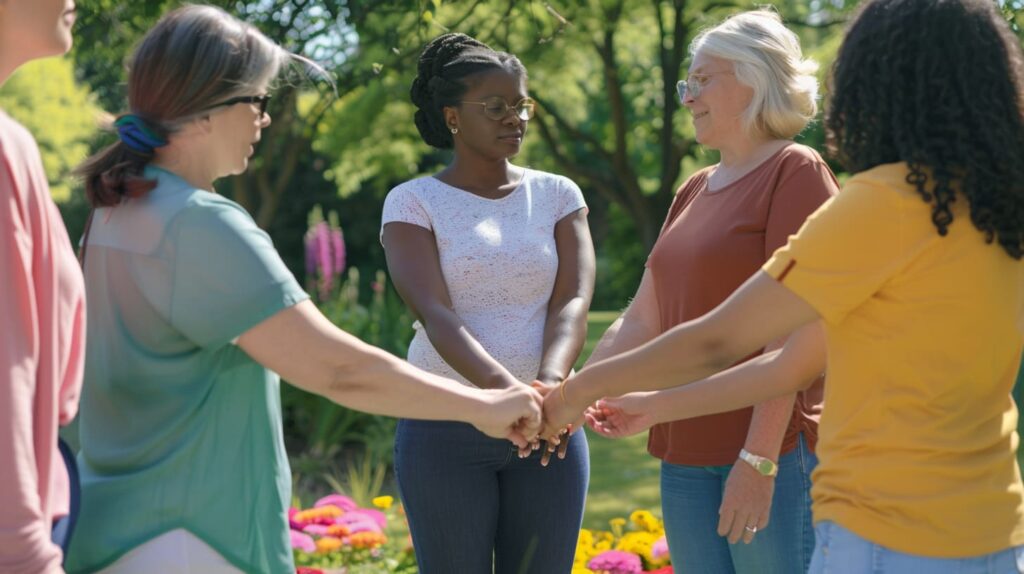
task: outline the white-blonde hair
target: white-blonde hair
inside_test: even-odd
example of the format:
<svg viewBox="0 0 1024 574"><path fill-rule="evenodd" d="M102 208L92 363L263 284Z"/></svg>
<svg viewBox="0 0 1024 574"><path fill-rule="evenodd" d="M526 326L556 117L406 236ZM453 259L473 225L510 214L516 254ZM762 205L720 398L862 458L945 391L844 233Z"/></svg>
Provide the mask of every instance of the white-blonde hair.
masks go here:
<svg viewBox="0 0 1024 574"><path fill-rule="evenodd" d="M695 56L698 52L733 62L735 76L739 82L753 89L753 99L743 115L743 126L750 133L762 133L775 138L791 139L804 129L817 113L818 82L815 73L818 68L817 62L803 57L798 37L783 24L778 14L769 10L756 10L733 15L720 24L702 32L691 42L690 53Z"/></svg>

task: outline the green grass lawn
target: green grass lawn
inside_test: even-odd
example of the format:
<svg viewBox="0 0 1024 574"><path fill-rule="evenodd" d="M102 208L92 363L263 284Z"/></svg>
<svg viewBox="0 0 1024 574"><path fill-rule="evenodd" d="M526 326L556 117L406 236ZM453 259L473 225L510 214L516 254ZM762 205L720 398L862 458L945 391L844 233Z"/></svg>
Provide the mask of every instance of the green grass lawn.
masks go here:
<svg viewBox="0 0 1024 574"><path fill-rule="evenodd" d="M587 435L590 447L591 475L584 518L584 527L605 530L609 528L608 520L617 517L628 517L631 512L638 509L648 509L660 516L659 468L661 462L646 453L646 434L615 440L606 439L588 430ZM604 332L619 315L619 311L596 311L589 314L587 340L576 368L580 368Z"/></svg>

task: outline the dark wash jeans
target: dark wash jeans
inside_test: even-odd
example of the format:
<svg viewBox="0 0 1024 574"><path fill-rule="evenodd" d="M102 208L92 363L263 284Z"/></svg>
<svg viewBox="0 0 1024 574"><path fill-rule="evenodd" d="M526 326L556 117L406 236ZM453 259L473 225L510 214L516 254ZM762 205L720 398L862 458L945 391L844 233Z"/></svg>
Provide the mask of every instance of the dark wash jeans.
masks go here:
<svg viewBox="0 0 1024 574"><path fill-rule="evenodd" d="M589 456L585 433L578 432L572 437L565 460L553 456L547 468L540 465L540 451L534 451L528 458L520 459L514 446L507 440L489 438L468 424L455 422L402 420L398 424L395 442L395 471L401 496L408 519L420 574L567 574L571 570L582 517L589 476Z"/></svg>

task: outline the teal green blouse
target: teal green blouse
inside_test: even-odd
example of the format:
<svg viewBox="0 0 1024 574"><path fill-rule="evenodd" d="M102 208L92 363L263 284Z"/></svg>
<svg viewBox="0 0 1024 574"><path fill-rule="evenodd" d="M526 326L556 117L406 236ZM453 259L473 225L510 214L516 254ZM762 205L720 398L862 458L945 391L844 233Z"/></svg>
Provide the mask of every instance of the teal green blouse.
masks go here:
<svg viewBox="0 0 1024 574"><path fill-rule="evenodd" d="M294 572L286 515L291 493L290 471L283 443L278 375L260 366L232 341L271 315L308 298L263 232L241 206L211 192L196 189L172 173L148 166L145 175L159 184L145 197L96 211L88 244L86 270L88 327L85 376L80 413L82 508L67 561L68 572L92 572L108 566L132 548L173 529L184 528L199 537L244 572Z"/></svg>

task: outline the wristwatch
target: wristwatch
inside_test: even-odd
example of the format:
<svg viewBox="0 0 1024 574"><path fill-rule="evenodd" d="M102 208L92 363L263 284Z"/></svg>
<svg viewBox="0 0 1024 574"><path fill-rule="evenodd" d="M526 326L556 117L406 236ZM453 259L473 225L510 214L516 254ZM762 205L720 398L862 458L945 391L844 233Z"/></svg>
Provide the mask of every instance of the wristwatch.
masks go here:
<svg viewBox="0 0 1024 574"><path fill-rule="evenodd" d="M778 467L776 463L768 458L752 454L744 449L740 449L739 458L749 464L761 475L771 477L776 475L778 471Z"/></svg>

